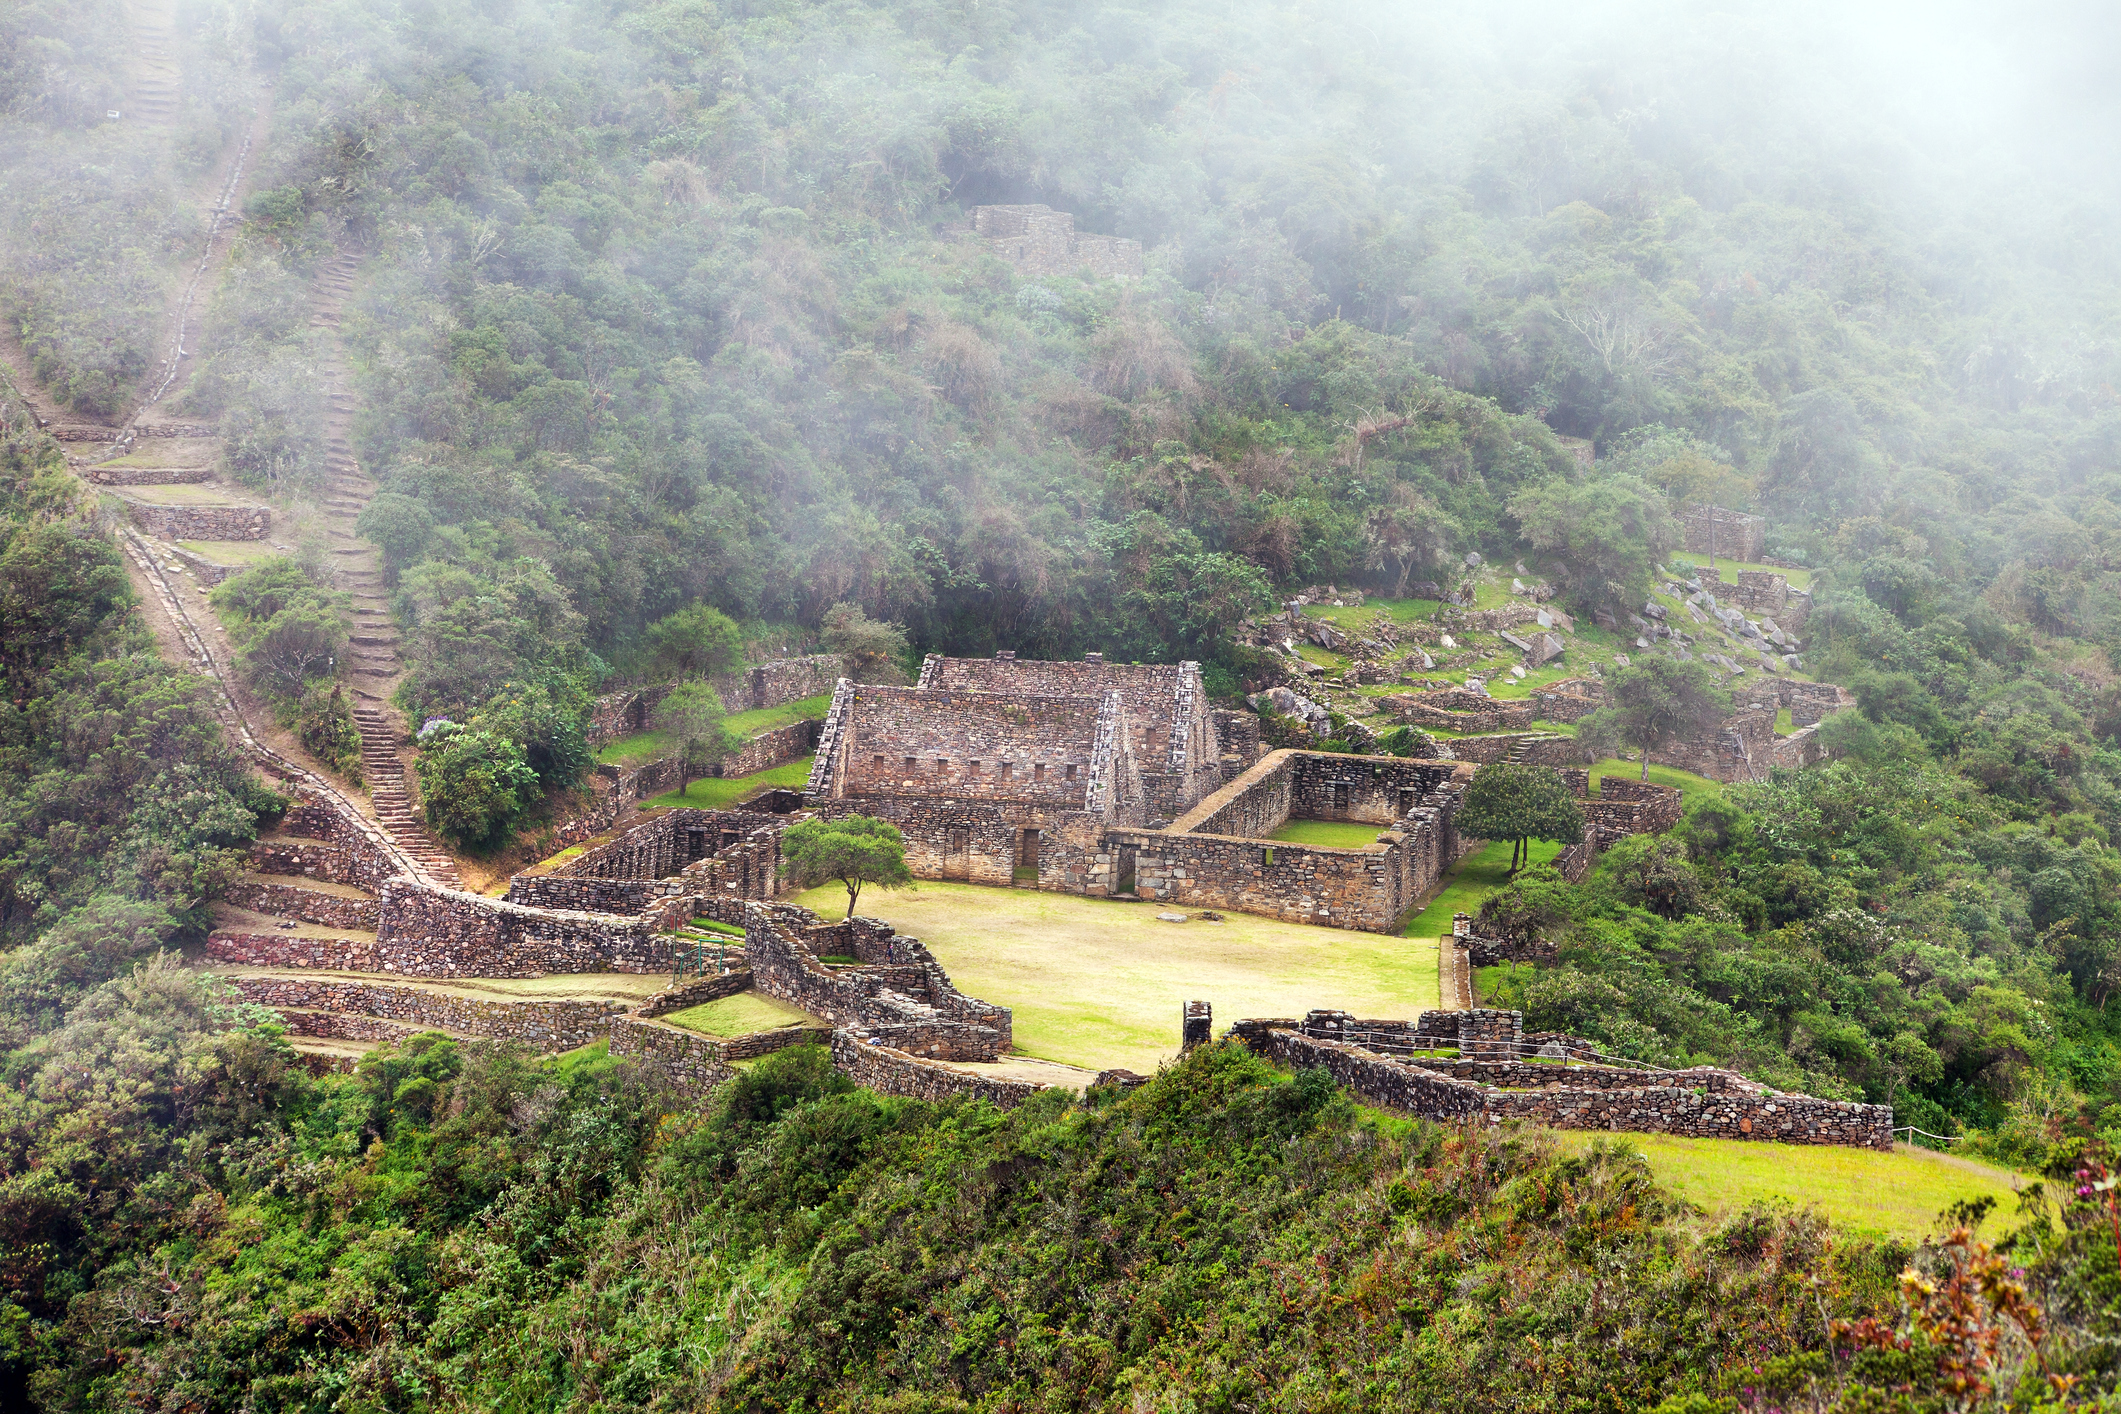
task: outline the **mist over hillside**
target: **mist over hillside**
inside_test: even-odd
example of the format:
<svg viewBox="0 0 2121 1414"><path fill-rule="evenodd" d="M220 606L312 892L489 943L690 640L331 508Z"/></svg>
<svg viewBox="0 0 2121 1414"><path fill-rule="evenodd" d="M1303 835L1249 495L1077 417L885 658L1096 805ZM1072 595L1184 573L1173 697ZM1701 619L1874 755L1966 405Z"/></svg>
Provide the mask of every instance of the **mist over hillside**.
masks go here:
<svg viewBox="0 0 2121 1414"><path fill-rule="evenodd" d="M1284 4L1256 0L0 0L0 1402L50 1409L2111 1409L2121 1387L2121 14L2093 5ZM1255 755L1457 757L1395 764L1468 783L1475 763L1542 773L1565 825L1488 845L1372 940L1399 948L1427 907L1516 950L1464 977L1466 1004L1522 1012L1523 1032L1650 1069L1723 1068L1749 1096L1796 1092L1953 1155L1870 1154L1815 1185L1795 1158L1765 1190L1800 1207L1731 1197L1781 1159L1710 1173L1685 1197L1637 1135L1580 1146L1528 1127L1456 1128L1358 1106L1322 1068L1292 1075L1231 1044L1176 1060L1140 1087L937 1102L857 1088L816 1045L686 1085L609 1047L611 1019L640 1000L574 996L607 1040L554 1056L522 1043L263 1003L209 940L233 928L259 954L381 948L385 877L499 916L517 880L603 847L643 809L706 810L776 871L837 680L904 684L929 653L1159 668ZM658 922L657 954L726 977L743 932L725 914ZM1642 781L1658 827L1582 843L1593 780ZM1884 1231L1845 1191L1995 1194ZM349 883L313 831L326 797L387 858ZM1764 518L1755 557L1682 544L1706 506ZM1739 716L1799 751L1708 772ZM1372 850L1368 816L1282 849ZM1042 888L1036 828L996 877ZM754 667L806 685L739 701ZM1628 684L1665 684L1630 728Z"/></svg>

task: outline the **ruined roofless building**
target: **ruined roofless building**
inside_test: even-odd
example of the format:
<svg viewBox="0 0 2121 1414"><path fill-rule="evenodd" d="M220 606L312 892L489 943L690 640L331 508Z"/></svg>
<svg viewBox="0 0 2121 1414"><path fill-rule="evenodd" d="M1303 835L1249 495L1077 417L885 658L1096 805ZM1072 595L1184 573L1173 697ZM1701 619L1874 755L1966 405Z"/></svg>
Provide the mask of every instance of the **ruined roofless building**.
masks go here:
<svg viewBox="0 0 2121 1414"><path fill-rule="evenodd" d="M1220 744L1196 664L1106 665L1097 654L1080 663L955 659L930 655L914 688L840 682L821 738L805 799L826 814L868 813L892 820L905 833L909 865L917 876L995 884L1018 883L1081 892L1110 885L1097 861L1107 830L1180 814L1223 783Z"/></svg>
<svg viewBox="0 0 2121 1414"><path fill-rule="evenodd" d="M1074 217L1041 204L980 206L973 209L974 232L991 243L997 254L1028 276L1071 275L1085 268L1100 276L1139 277L1144 273L1144 255L1139 240L1083 234L1074 231Z"/></svg>

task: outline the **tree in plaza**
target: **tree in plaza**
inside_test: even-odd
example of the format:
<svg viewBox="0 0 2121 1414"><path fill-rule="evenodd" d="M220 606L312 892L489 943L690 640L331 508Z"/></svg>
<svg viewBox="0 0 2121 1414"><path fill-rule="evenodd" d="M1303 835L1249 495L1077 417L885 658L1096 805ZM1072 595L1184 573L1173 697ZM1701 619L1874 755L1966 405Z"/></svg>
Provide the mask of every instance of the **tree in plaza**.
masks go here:
<svg viewBox="0 0 2121 1414"><path fill-rule="evenodd" d="M656 727L669 733L680 749L681 795L689 788L689 781L713 765L739 743L725 723L726 713L720 695L703 680L679 683L664 696L655 711Z"/></svg>
<svg viewBox="0 0 2121 1414"><path fill-rule="evenodd" d="M1606 706L1578 722L1577 740L1598 758L1622 743L1641 751L1643 780L1647 780L1650 751L1677 739L1710 731L1732 710L1729 695L1705 663L1653 656L1606 678Z"/></svg>
<svg viewBox="0 0 2121 1414"><path fill-rule="evenodd" d="M696 676L706 677L729 671L744 661L743 640L736 624L722 612L701 603L675 612L649 626L645 636L658 664L681 679Z"/></svg>
<svg viewBox="0 0 2121 1414"><path fill-rule="evenodd" d="M856 815L832 820L810 819L791 826L782 834L782 853L797 884L808 888L836 880L848 888L848 917L852 916L864 883L888 889L910 886L913 877L905 862L902 832L889 822L873 817Z"/></svg>
<svg viewBox="0 0 2121 1414"><path fill-rule="evenodd" d="M1469 784L1456 818L1456 827L1463 835L1490 840L1509 840L1513 845L1510 871L1513 876L1525 861L1528 839L1537 838L1575 845L1583 839L1582 811L1559 773L1548 767L1498 761L1479 768Z"/></svg>

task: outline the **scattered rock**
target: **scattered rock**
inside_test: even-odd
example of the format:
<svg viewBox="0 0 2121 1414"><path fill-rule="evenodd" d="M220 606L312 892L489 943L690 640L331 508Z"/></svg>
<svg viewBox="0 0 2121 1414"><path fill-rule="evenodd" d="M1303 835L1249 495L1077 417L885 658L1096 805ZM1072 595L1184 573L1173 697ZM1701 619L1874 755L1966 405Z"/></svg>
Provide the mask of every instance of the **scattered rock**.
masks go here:
<svg viewBox="0 0 2121 1414"><path fill-rule="evenodd" d="M1624 653L1614 655L1614 662L1617 666L1624 667L1630 666L1629 657Z"/></svg>
<svg viewBox="0 0 2121 1414"><path fill-rule="evenodd" d="M1163 912L1156 915L1159 920L1168 922L1181 923L1188 921L1187 914Z"/></svg>
<svg viewBox="0 0 2121 1414"><path fill-rule="evenodd" d="M1463 559L1464 566L1468 568L1475 568L1483 564L1483 557L1477 552L1468 552Z"/></svg>

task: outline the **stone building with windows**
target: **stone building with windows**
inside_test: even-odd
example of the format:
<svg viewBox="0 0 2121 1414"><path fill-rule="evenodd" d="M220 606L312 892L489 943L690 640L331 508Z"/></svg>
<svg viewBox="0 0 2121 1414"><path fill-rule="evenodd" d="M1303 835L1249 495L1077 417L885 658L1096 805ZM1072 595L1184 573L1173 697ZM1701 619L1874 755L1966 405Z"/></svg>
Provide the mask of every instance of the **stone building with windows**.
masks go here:
<svg viewBox="0 0 2121 1414"><path fill-rule="evenodd" d="M839 682L804 800L821 815L870 815L893 821L905 835L908 864L917 877L1161 901L1182 908L1228 908L1330 926L1386 930L1433 890L1459 846L1450 822L1458 801L1455 764L1299 751L1260 752L1257 719L1246 713L1209 710L1196 663L1153 665L1031 661L1004 654L990 660L929 658L913 688ZM1271 837L1293 818L1377 825L1375 840L1352 848L1278 842Z"/></svg>

